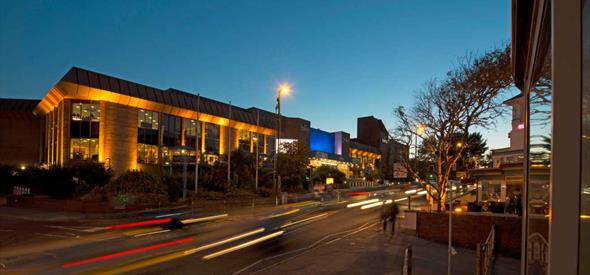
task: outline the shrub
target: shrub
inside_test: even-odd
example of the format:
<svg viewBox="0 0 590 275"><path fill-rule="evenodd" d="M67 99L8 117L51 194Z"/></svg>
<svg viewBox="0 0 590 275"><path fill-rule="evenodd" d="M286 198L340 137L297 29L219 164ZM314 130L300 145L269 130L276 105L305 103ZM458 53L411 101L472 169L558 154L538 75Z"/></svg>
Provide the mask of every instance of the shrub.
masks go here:
<svg viewBox="0 0 590 275"><path fill-rule="evenodd" d="M161 180L164 186L166 186L168 198L169 201L174 202L178 201L182 196L183 188L182 177L176 176L172 176L166 175L168 176L163 176L162 175ZM188 179L187 181L187 186L188 184Z"/></svg>
<svg viewBox="0 0 590 275"><path fill-rule="evenodd" d="M109 183L105 186L109 196L115 198L124 197L128 198L128 202L133 203L137 203L160 204L166 202L168 197L167 186L163 184L159 177L140 171L129 171L122 174L114 180Z"/></svg>

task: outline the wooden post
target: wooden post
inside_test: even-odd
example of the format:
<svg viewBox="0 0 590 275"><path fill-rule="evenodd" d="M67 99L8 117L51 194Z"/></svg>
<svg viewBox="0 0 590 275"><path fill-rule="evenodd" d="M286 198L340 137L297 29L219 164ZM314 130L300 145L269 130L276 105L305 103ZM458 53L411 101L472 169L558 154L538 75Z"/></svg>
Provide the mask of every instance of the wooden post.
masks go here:
<svg viewBox="0 0 590 275"><path fill-rule="evenodd" d="M481 275L482 259L481 248L481 244L479 243L477 243L476 248L476 261L475 274L477 275Z"/></svg>
<svg viewBox="0 0 590 275"><path fill-rule="evenodd" d="M412 248L411 246L407 246L405 250L403 267L402 274L405 275L411 275L412 273Z"/></svg>

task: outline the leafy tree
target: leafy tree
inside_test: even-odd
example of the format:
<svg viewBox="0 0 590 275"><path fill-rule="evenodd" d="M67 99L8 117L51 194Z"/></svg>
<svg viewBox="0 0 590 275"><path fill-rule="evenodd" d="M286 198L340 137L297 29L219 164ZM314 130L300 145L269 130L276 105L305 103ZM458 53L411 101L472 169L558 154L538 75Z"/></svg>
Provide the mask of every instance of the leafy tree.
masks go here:
<svg viewBox="0 0 590 275"><path fill-rule="evenodd" d="M407 170L414 178L418 178L421 185L433 187L426 189L437 204L438 211L444 210L444 206L449 178L454 167L463 157L464 151L468 147L459 145L468 143L471 131L475 127L487 129L495 125L496 119L504 113L502 92L513 83L511 73L509 47L504 48L493 50L482 55L469 55L459 61L458 65L447 73L447 77L443 81L432 80L426 83L424 87L415 97L415 103L409 109L399 106L394 109L394 115L399 119L394 135L402 144L411 145L417 135L423 139L420 150L428 154L419 154L413 162L407 158L404 162ZM416 165L421 162L433 163L433 170L434 184L421 177Z"/></svg>
<svg viewBox="0 0 590 275"><path fill-rule="evenodd" d="M325 183L327 178L329 177L334 178L334 184L343 184L346 178L346 175L335 167L333 166L326 165L322 165L314 170L312 176L312 182L320 182Z"/></svg>
<svg viewBox="0 0 590 275"><path fill-rule="evenodd" d="M281 152L279 155L278 162L280 181L279 191L282 190L295 191L304 189L304 184L306 180L307 172L307 168L309 165L309 148L299 141L291 143L285 143L281 144Z"/></svg>

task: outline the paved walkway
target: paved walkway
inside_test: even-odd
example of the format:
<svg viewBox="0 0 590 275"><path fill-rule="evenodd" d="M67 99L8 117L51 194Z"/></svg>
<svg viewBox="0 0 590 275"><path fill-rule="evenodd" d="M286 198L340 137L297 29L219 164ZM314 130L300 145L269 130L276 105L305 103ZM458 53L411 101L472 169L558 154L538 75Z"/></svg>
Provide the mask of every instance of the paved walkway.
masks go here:
<svg viewBox="0 0 590 275"><path fill-rule="evenodd" d="M321 245L305 253L285 261L280 264L263 271L262 274L396 274L401 274L404 250L406 246L413 245L413 274L447 274L447 245L427 241L405 234L397 234L392 238L389 232L385 234L375 229L371 228L329 244ZM457 253L453 258L453 274L475 274L475 251L457 248ZM520 263L518 259L498 257L495 262L495 274L520 274Z"/></svg>

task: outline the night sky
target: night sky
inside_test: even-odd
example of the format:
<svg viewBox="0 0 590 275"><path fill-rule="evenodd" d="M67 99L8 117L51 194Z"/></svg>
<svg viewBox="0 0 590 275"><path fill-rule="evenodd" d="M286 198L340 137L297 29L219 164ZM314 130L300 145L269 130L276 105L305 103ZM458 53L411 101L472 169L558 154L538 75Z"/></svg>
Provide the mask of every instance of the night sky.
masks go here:
<svg viewBox="0 0 590 275"><path fill-rule="evenodd" d="M346 131L356 137L356 117L373 115L384 120L387 127L394 127L392 108L397 104L408 105L412 103L412 93L420 88L426 80L443 76L459 57L470 51L483 52L510 42L510 1L485 0L479 1L404 1L400 0L378 1L259 1L20 1L0 0L0 97L41 99L71 66L76 66L163 89L175 88L245 107L257 106L269 110L274 108L275 87L283 80L291 83L295 92L283 101L282 110L285 115L301 117L311 121L313 127L329 131ZM508 146L508 131L509 118L500 121L499 129L484 134L492 148Z"/></svg>

